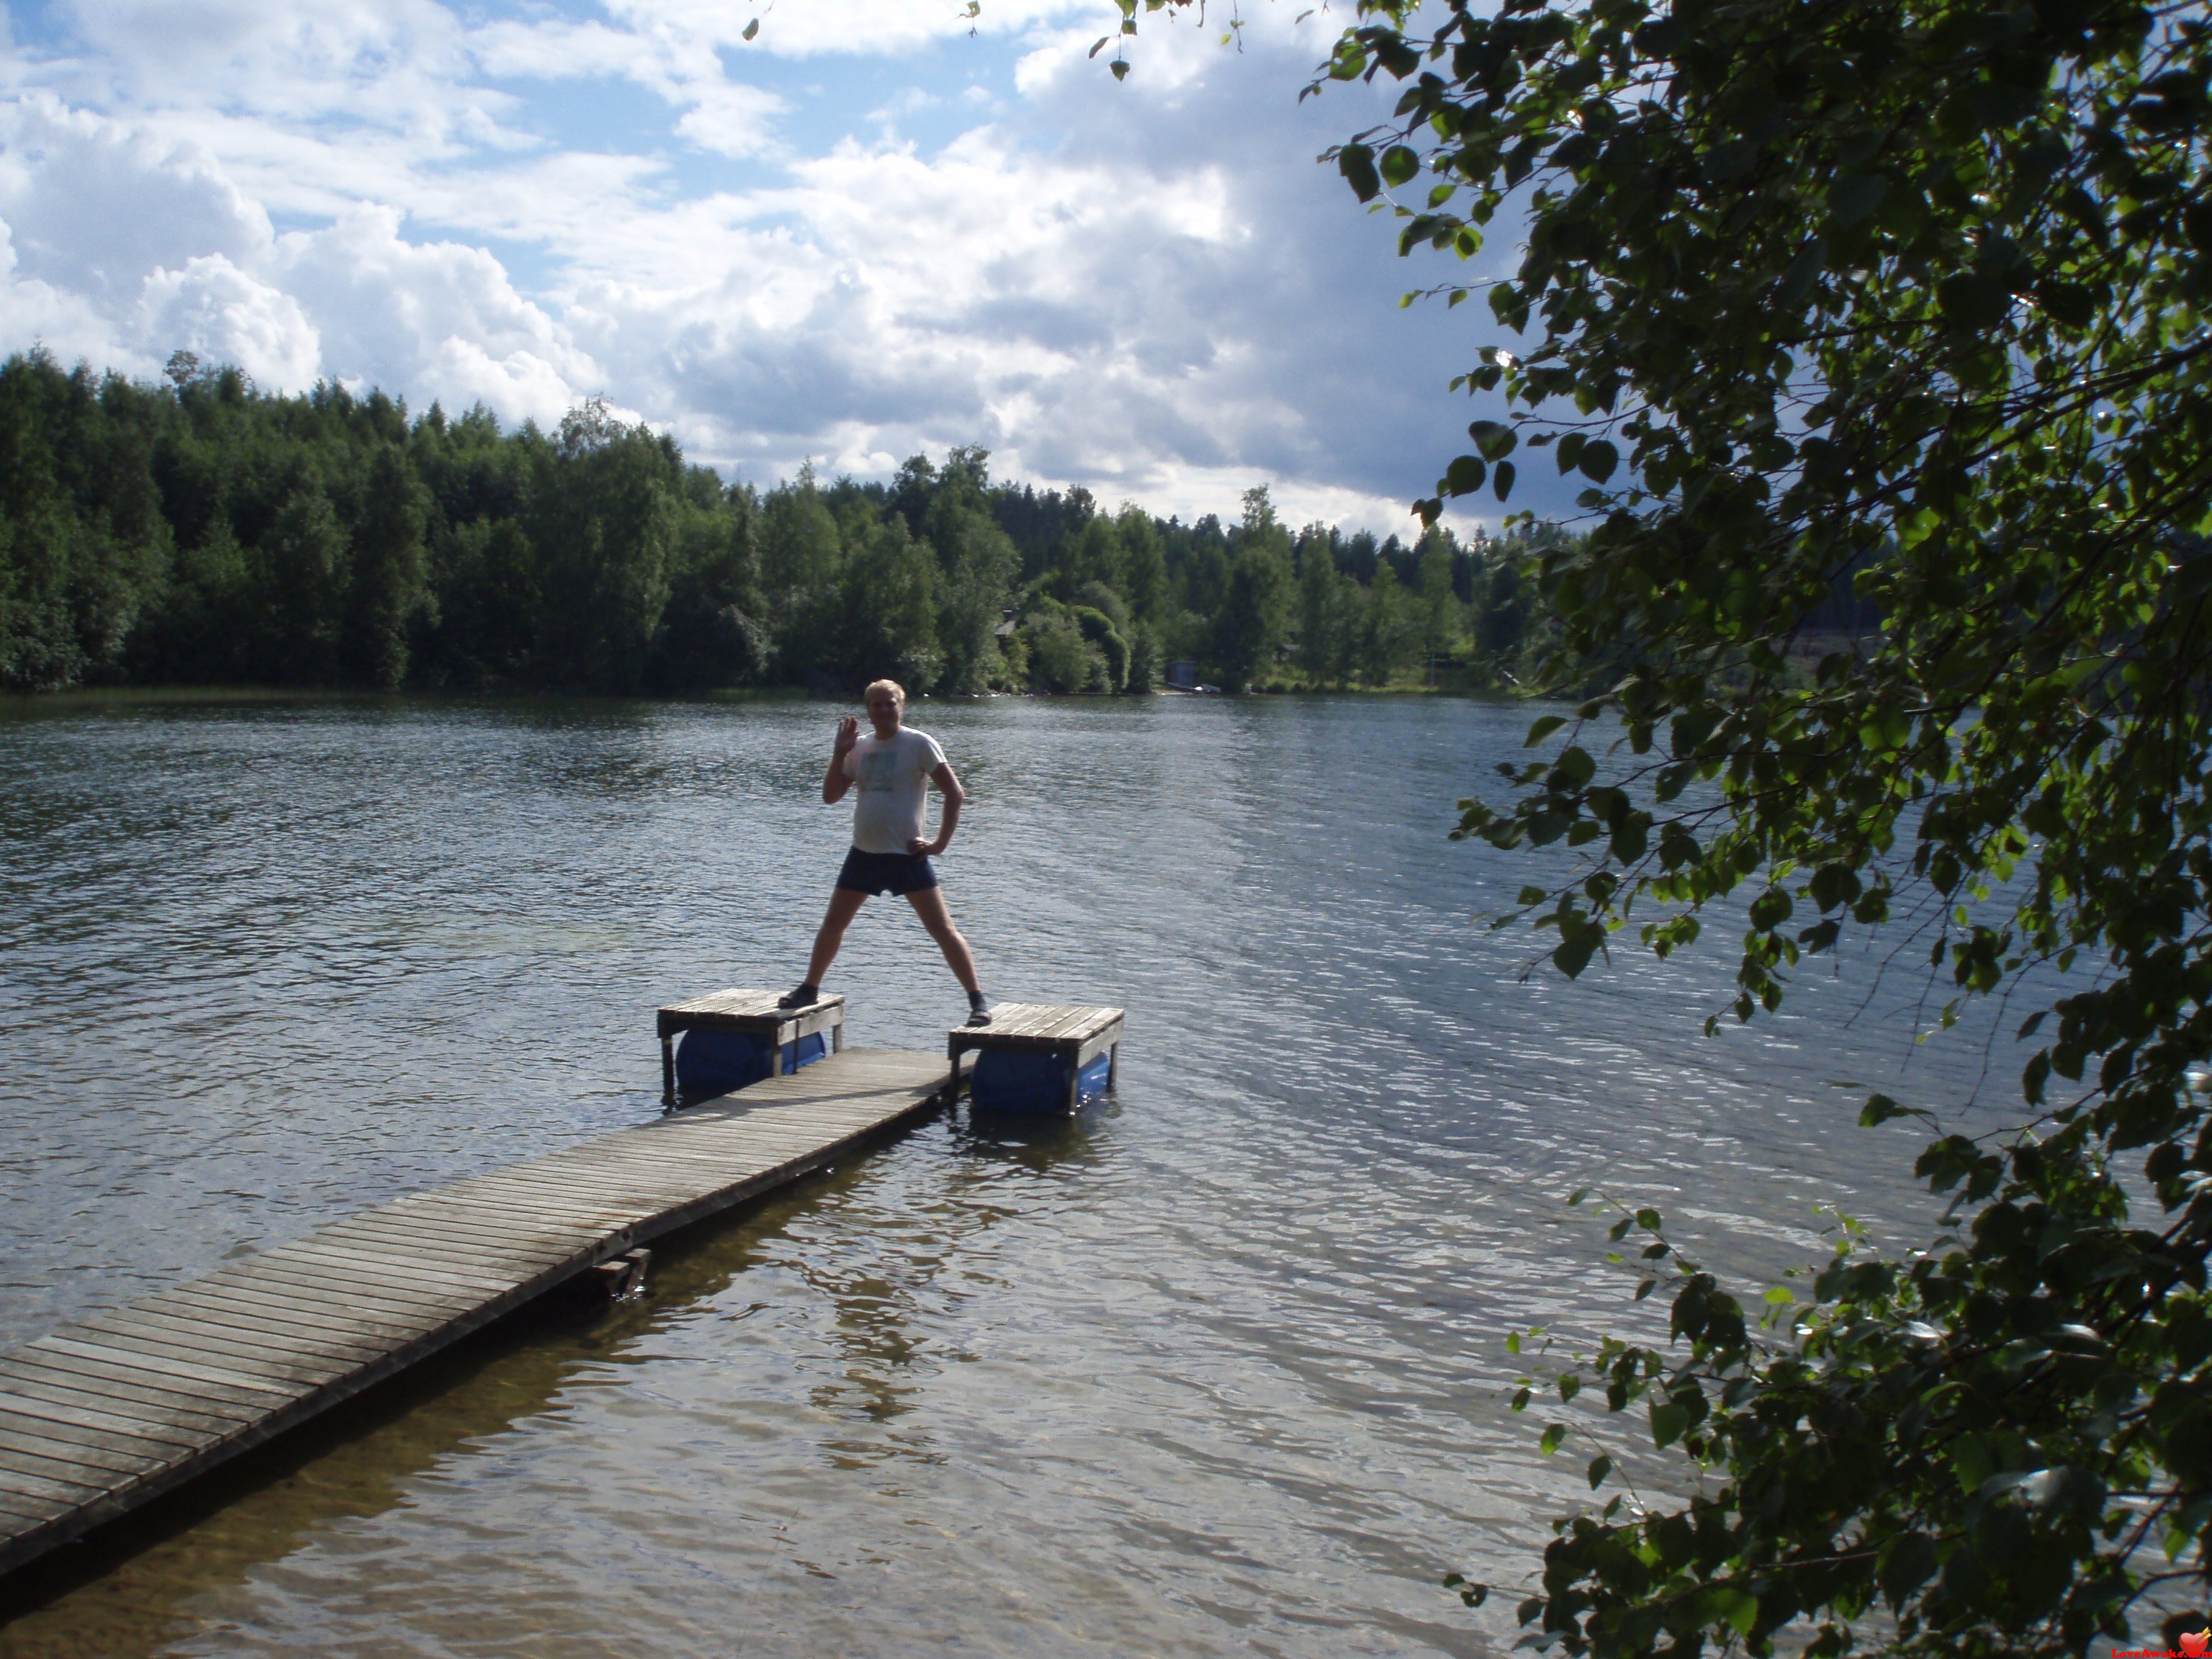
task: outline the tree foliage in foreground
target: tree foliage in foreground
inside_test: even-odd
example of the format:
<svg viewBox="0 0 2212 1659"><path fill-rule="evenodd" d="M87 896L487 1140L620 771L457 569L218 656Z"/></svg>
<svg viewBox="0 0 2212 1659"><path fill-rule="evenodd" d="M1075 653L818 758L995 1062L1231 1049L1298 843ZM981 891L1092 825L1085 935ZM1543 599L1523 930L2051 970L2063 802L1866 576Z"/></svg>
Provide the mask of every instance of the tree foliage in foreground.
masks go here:
<svg viewBox="0 0 2212 1659"><path fill-rule="evenodd" d="M2203 8L2110 0L1508 0L1431 7L1363 0L1325 75L1402 83L1395 121L1334 153L1362 198L1395 192L1404 246L1474 253L1492 220L1526 228L1519 267L1486 295L1520 354L1486 349L1468 380L1505 394L1510 419L1477 423L1437 495L1510 494L1517 465L1583 474L1593 533L1540 557L1541 595L1559 621L1554 684L1609 653L1620 667L1549 760L1507 769L1509 800L1465 803L1460 833L1506 847L1575 848L1575 878L1522 896L1571 976L1626 927L1662 956L1697 937L1699 912L1733 895L1748 902L1735 1014L1775 1008L1795 968L1860 929L1905 927L1962 996L2005 996L2034 1048L2021 1082L2026 1127L1931 1140L1917 1168L1949 1205L1944 1236L1901 1260L1844 1253L1770 1323L1671 1251L1648 1211L1646 1265L1673 1291L1670 1346L1612 1343L1561 1390L1589 1382L1698 1472L1686 1503L1613 1501L1561 1522L1522 1618L1572 1652L1640 1656L1808 1642L1814 1654L2060 1655L2112 1644L2202 1595L2212 1533L2212 1128L2187 1068L2212 1054L2212 855L2205 786L2212 691L2212 414L2205 322L2212 228L2205 167L2212 41ZM1879 635L1795 681L1786 659L1807 619L1840 581L1878 609ZM1919 1109L1875 1097L1863 1121Z"/></svg>

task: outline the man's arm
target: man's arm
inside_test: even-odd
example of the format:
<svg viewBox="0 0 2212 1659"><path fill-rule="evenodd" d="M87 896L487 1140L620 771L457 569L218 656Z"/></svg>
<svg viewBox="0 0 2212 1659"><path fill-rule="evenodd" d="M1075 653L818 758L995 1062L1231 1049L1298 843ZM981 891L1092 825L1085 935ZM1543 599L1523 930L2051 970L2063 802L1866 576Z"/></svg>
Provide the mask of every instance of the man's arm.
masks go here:
<svg viewBox="0 0 2212 1659"><path fill-rule="evenodd" d="M844 770L844 760L857 741L857 719L849 717L840 721L833 744L833 750L822 787L822 799L825 804L836 804L847 793L852 781Z"/></svg>
<svg viewBox="0 0 2212 1659"><path fill-rule="evenodd" d="M908 843L909 853L927 856L942 855L953 838L964 800L964 793L949 763L940 763L930 775L943 796L939 831L933 842L916 837Z"/></svg>

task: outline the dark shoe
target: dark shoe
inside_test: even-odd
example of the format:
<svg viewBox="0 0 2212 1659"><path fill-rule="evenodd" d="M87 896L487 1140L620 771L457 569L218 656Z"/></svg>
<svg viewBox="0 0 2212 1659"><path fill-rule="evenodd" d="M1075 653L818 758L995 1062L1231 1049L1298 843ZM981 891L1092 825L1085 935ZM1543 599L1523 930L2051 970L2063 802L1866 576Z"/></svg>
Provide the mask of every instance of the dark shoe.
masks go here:
<svg viewBox="0 0 2212 1659"><path fill-rule="evenodd" d="M966 1027L975 1028L988 1027L992 1024L993 1015L988 1006L983 1004L976 1004L971 1006L971 1012L965 1023Z"/></svg>
<svg viewBox="0 0 2212 1659"><path fill-rule="evenodd" d="M787 1010L810 1006L820 1000L819 987L802 983L793 990L779 998L777 1006Z"/></svg>

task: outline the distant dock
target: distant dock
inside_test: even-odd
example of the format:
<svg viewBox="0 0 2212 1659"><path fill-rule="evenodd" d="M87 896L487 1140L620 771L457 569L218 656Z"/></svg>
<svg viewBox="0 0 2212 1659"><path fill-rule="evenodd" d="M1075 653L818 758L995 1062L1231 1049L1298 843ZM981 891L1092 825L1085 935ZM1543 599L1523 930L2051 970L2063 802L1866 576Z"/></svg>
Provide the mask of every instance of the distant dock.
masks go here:
<svg viewBox="0 0 2212 1659"><path fill-rule="evenodd" d="M0 1573L9 1572L381 1382L562 1283L597 1270L617 1291L637 1279L643 1243L819 1170L948 1104L961 1083L957 1063L922 1054L849 1048L682 1112L451 1186L369 1208L296 1242L235 1262L209 1276L66 1326L0 1357Z"/></svg>

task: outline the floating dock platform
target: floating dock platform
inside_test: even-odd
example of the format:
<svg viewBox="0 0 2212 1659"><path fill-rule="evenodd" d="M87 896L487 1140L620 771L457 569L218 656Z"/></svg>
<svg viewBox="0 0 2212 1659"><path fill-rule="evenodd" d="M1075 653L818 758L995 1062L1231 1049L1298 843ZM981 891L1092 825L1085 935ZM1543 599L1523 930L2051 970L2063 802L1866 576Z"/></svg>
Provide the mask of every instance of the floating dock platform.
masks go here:
<svg viewBox="0 0 2212 1659"><path fill-rule="evenodd" d="M821 1170L949 1103L961 1077L935 1055L849 1048L682 1112L438 1190L398 1199L192 1282L66 1326L0 1357L0 1573L6 1573L324 1412L568 1280L598 1270L617 1291L636 1281L644 1243Z"/></svg>

